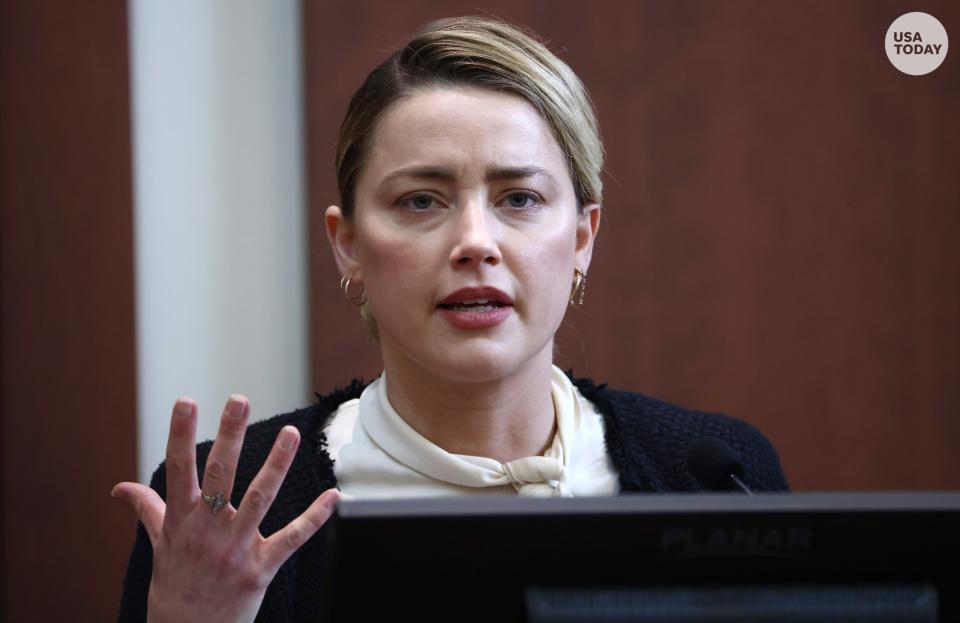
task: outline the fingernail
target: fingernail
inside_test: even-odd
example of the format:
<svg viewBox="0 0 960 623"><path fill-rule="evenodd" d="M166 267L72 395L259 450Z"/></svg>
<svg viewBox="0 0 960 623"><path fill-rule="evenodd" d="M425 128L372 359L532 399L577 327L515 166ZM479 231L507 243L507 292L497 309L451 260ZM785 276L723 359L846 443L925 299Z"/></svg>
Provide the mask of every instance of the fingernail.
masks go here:
<svg viewBox="0 0 960 623"><path fill-rule="evenodd" d="M292 449L294 444L295 439L293 435L287 432L285 432L280 434L282 435L280 444L282 449L288 450Z"/></svg>
<svg viewBox="0 0 960 623"><path fill-rule="evenodd" d="M248 404L244 396L238 394L234 394L230 396L231 404L231 415L236 418L239 419L243 417Z"/></svg>
<svg viewBox="0 0 960 623"><path fill-rule="evenodd" d="M178 399L177 408L177 413L182 417L187 417L191 416L193 404L190 400L185 398Z"/></svg>

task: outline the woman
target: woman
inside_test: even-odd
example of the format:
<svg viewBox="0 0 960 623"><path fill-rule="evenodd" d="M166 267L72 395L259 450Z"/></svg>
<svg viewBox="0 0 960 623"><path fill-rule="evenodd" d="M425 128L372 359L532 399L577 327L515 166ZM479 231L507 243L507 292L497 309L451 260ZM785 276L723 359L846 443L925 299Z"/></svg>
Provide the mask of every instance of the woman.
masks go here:
<svg viewBox="0 0 960 623"><path fill-rule="evenodd" d="M690 412L640 395L568 378L552 364L553 338L569 304L581 304L601 212L602 148L592 107L578 77L539 42L501 21L460 17L431 23L372 73L351 101L341 132L336 168L342 205L327 209L326 226L348 301L358 306L380 345L384 363L383 375L365 388L358 382L320 398L318 405L246 427L249 405L241 395L227 401L216 441L195 446L196 404L184 397L174 407L166 460L148 486L121 482L113 492L134 507L142 520L125 584L121 619L166 621L308 620L315 611L325 541L319 531L342 495L361 498L410 495L515 494L537 496L607 495L622 492L702 489L684 466L687 447L702 436L718 437L736 449L745 464L747 484L760 491L787 488L775 451L761 434L742 422L721 415Z"/></svg>

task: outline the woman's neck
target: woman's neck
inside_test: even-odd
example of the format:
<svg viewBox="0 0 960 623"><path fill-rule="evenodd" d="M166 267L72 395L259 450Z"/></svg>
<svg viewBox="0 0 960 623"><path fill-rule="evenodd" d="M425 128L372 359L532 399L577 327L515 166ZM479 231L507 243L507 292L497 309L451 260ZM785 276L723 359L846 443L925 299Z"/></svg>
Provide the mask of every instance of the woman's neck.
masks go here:
<svg viewBox="0 0 960 623"><path fill-rule="evenodd" d="M450 453L491 458L501 462L542 454L549 448L556 431L556 419L551 392L552 343L520 369L500 378L479 382L454 380L435 374L405 357L391 357L385 348L384 361L387 377L387 393L390 403L404 421L425 438Z"/></svg>

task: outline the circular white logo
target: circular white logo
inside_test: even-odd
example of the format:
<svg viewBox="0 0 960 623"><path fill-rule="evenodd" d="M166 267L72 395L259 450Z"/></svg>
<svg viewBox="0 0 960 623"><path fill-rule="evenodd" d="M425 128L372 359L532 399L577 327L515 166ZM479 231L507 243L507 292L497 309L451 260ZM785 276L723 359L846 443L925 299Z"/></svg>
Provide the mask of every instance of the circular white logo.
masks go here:
<svg viewBox="0 0 960 623"><path fill-rule="evenodd" d="M901 72L912 75L925 75L937 69L945 59L948 47L948 38L944 26L934 16L921 12L911 12L900 16L890 25L885 38L885 49L890 62Z"/></svg>

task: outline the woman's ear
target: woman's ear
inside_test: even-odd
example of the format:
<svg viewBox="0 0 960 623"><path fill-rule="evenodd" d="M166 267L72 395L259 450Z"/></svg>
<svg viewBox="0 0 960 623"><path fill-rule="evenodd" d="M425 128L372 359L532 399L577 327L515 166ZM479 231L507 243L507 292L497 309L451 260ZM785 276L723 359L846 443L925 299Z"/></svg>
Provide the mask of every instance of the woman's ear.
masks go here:
<svg viewBox="0 0 960 623"><path fill-rule="evenodd" d="M361 279L360 268L356 255L355 240L355 230L353 224L347 220L339 206L332 205L328 207L325 213L325 223L327 235L334 253L335 260L340 273L353 279Z"/></svg>
<svg viewBox="0 0 960 623"><path fill-rule="evenodd" d="M594 242L598 233L599 224L601 219L602 205L594 203L586 205L578 218L576 234L576 267L585 273L587 272L591 261Z"/></svg>

